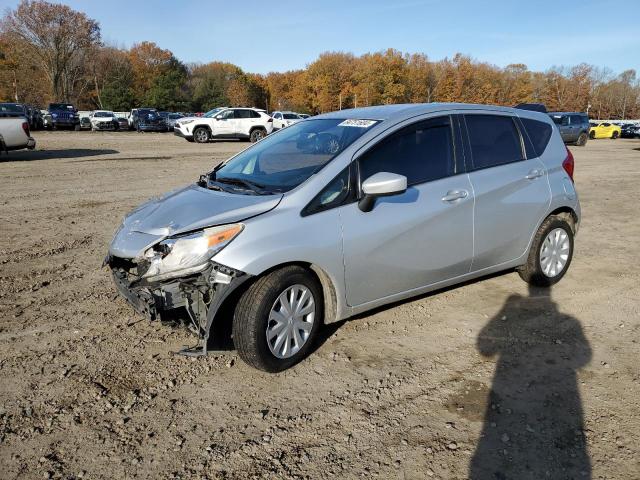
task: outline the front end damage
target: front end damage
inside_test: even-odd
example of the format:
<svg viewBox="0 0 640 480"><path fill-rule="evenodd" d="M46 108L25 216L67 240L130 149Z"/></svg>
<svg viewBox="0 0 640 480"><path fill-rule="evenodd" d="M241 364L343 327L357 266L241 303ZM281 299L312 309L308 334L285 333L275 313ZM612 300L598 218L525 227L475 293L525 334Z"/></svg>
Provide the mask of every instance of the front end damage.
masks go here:
<svg viewBox="0 0 640 480"><path fill-rule="evenodd" d="M209 262L205 269L197 273L180 278L154 282L147 281L142 276L147 267L132 260L109 255L104 262L110 267L115 285L118 291L137 312L150 320L165 320L173 317L181 310L186 311L190 324L190 329L198 336L200 344L195 347L184 349L177 353L189 356L206 355L208 342L213 332L214 320L221 307L230 294L252 276L214 262Z"/></svg>

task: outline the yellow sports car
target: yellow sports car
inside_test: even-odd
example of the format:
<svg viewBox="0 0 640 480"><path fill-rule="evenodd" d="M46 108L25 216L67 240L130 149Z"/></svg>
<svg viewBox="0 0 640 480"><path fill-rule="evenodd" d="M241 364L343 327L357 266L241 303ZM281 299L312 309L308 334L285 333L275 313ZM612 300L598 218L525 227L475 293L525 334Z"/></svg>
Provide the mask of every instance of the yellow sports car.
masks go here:
<svg viewBox="0 0 640 480"><path fill-rule="evenodd" d="M615 139L621 136L621 127L617 125L605 122L600 124L591 126L589 131L589 135L591 139L597 139L608 138Z"/></svg>

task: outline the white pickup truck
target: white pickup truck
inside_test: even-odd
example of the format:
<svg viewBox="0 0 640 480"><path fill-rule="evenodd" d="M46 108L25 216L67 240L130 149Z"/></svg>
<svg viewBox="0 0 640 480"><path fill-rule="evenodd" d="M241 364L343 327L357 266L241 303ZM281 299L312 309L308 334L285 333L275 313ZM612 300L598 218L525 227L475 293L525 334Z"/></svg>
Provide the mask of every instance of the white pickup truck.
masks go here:
<svg viewBox="0 0 640 480"><path fill-rule="evenodd" d="M25 117L18 116L18 112L11 108L13 104L0 104L0 151L20 150L26 148L31 149L35 148L36 143L30 134L29 125Z"/></svg>

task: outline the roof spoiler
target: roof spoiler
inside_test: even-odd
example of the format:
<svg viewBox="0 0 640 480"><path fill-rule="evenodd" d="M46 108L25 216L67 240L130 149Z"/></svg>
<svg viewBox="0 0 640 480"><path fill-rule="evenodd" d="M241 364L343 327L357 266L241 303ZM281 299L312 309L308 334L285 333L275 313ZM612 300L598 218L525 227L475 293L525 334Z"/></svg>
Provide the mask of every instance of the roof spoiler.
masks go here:
<svg viewBox="0 0 640 480"><path fill-rule="evenodd" d="M523 103L516 105L514 108L533 111L544 113L548 113L548 112L545 105L540 103Z"/></svg>

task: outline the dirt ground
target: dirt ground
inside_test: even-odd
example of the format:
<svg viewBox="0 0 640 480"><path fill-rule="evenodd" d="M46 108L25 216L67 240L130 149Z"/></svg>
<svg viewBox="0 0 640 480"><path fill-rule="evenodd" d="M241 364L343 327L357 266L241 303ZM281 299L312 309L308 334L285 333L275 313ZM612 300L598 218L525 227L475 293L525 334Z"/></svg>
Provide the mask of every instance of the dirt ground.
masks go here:
<svg viewBox="0 0 640 480"><path fill-rule="evenodd" d="M126 212L147 198L196 180L198 175L247 144L230 142L197 146L168 134L37 132L38 150L0 156L0 478L336 478L613 479L640 479L640 221L638 215L640 175L640 140L597 140L573 149L576 161L576 182L583 208L583 219L570 272L552 291L529 291L516 273L507 273L385 308L325 329L317 352L292 370L273 376L246 367L232 351L213 352L206 358L185 358L172 353L196 340L184 330L150 323L137 316L115 292L108 272L100 266L113 232Z"/></svg>

